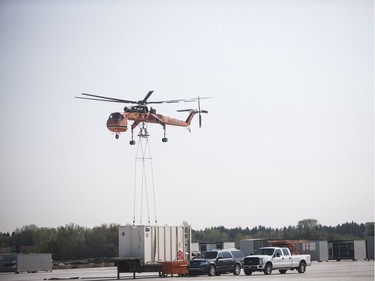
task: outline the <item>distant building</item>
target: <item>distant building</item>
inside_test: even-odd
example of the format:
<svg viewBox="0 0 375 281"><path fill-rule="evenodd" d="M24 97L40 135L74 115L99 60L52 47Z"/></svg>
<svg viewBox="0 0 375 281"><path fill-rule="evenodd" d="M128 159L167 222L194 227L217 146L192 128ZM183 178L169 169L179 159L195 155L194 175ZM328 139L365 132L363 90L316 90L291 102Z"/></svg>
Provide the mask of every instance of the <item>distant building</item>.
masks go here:
<svg viewBox="0 0 375 281"><path fill-rule="evenodd" d="M259 248L268 246L287 247L290 249L293 254L298 254L303 253L310 254L313 261L344 260L374 259L374 236L369 236L367 241L363 240L318 241L296 240L278 240L256 239L245 239L240 241L240 249L244 254L245 256L253 254Z"/></svg>

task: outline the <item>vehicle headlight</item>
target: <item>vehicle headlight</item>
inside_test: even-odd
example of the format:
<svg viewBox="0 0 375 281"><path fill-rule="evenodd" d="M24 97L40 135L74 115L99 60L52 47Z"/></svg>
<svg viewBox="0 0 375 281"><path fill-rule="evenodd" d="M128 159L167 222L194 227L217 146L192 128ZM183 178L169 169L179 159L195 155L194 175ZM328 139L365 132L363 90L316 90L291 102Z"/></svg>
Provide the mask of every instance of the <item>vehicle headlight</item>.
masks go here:
<svg viewBox="0 0 375 281"><path fill-rule="evenodd" d="M264 259L263 258L259 258L259 265L263 265L264 263Z"/></svg>
<svg viewBox="0 0 375 281"><path fill-rule="evenodd" d="M207 261L203 261L199 264L202 266L207 265Z"/></svg>

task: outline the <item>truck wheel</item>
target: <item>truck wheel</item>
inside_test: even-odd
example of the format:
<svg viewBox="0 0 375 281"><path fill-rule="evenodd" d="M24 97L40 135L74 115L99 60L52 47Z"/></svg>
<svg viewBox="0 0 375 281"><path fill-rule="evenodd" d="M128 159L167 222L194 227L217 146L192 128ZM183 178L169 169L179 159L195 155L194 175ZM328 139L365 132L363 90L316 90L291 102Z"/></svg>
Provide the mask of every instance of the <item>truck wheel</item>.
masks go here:
<svg viewBox="0 0 375 281"><path fill-rule="evenodd" d="M265 266L264 271L263 271L265 275L270 275L272 272L272 265L271 263L267 263Z"/></svg>
<svg viewBox="0 0 375 281"><path fill-rule="evenodd" d="M244 269L245 276L246 275L251 275L252 274L252 270L246 270Z"/></svg>
<svg viewBox="0 0 375 281"><path fill-rule="evenodd" d="M235 275L239 275L241 271L241 266L239 264L235 264L233 274Z"/></svg>
<svg viewBox="0 0 375 281"><path fill-rule="evenodd" d="M208 271L208 276L215 276L216 272L216 269L214 265L210 265Z"/></svg>
<svg viewBox="0 0 375 281"><path fill-rule="evenodd" d="M287 271L288 270L279 270L280 274L285 274Z"/></svg>
<svg viewBox="0 0 375 281"><path fill-rule="evenodd" d="M306 264L303 262L302 261L299 265L298 270L299 273L305 273L306 268Z"/></svg>

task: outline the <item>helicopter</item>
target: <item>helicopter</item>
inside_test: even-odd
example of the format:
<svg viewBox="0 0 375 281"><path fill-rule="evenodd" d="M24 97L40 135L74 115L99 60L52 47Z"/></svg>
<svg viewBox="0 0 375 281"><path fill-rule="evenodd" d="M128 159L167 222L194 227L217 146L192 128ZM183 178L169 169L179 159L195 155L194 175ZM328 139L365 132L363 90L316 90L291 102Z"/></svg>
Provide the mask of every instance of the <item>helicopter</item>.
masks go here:
<svg viewBox="0 0 375 281"><path fill-rule="evenodd" d="M106 123L108 130L115 133L115 138L118 140L120 133L128 131L128 121L135 121L130 125L131 135L130 145L135 145L133 130L139 125L142 127L139 136L148 136L147 130L144 124L149 123L159 124L163 127L164 133L164 137L162 138L162 142L168 142L168 138L166 136L166 125L185 127L190 131L190 124L195 114L199 114L199 127L201 127L202 121L201 114L209 112L206 110L201 110L200 105L200 100L209 98L211 97L201 97L186 99L180 99L161 101L148 101L148 100L154 91L149 91L143 100L135 101L102 96L85 93L80 94L83 95L75 98L81 99L107 102L111 102L129 104L134 104L131 106L124 106L124 112L117 112L111 113ZM179 103L182 102L198 102L198 109L190 109L176 110L179 112L190 112L185 121L177 119L161 114L157 114L155 109L147 106L150 104Z"/></svg>

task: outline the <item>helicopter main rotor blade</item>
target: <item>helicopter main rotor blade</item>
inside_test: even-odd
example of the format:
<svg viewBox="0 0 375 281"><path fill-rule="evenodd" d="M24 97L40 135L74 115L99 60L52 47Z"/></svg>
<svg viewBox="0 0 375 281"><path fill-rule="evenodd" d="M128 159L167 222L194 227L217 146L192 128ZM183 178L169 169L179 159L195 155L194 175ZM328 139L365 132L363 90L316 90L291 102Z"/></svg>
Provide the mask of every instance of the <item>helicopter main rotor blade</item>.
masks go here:
<svg viewBox="0 0 375 281"><path fill-rule="evenodd" d="M76 98L92 100L99 101L112 102L123 103L128 103L135 104L139 103L136 101L126 100L122 99L114 98L103 96L95 95L84 93L82 93L83 96L87 96L91 98L81 97L76 97Z"/></svg>
<svg viewBox="0 0 375 281"><path fill-rule="evenodd" d="M155 101L147 102L147 104L157 104L168 103L172 103L189 102L196 102L198 99L199 98L191 98L187 99L177 99L173 100L159 101ZM199 99L207 99L212 97L200 97Z"/></svg>
<svg viewBox="0 0 375 281"><path fill-rule="evenodd" d="M148 93L142 101L138 101L139 104L147 104L147 101L148 99L154 91L149 91Z"/></svg>
<svg viewBox="0 0 375 281"><path fill-rule="evenodd" d="M115 98L97 95L90 94L86 93L82 93L83 97L77 97L75 98L90 100L98 101L111 102L119 103L132 104L136 104L144 106L144 105L151 104L175 103L186 102L194 102L198 101L198 104L201 99L207 99L212 97L203 97L184 99L165 100L163 101L151 101L149 102L147 101L150 97L154 91L149 91L143 100L138 101Z"/></svg>
<svg viewBox="0 0 375 281"><path fill-rule="evenodd" d="M98 98L94 100L103 101L107 101L123 103L138 103L137 101L127 100L115 98L108 97L95 95L90 94L82 93L83 96L86 96L96 98ZM90 98L86 98L80 97L82 99L88 99ZM79 98L78 96L77 98Z"/></svg>
<svg viewBox="0 0 375 281"><path fill-rule="evenodd" d="M147 103L150 104L156 104L171 103L187 102L190 102L190 99L189 101L185 99L177 99L179 100L174 100L158 101L152 101Z"/></svg>
<svg viewBox="0 0 375 281"><path fill-rule="evenodd" d="M121 103L120 101L114 100L99 99L95 98L81 97L74 97L78 99L90 100L97 101L108 102Z"/></svg>
<svg viewBox="0 0 375 281"><path fill-rule="evenodd" d="M195 110L193 109L183 109L179 110L175 110L178 112L191 112Z"/></svg>

